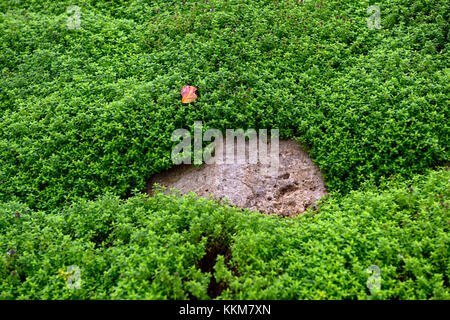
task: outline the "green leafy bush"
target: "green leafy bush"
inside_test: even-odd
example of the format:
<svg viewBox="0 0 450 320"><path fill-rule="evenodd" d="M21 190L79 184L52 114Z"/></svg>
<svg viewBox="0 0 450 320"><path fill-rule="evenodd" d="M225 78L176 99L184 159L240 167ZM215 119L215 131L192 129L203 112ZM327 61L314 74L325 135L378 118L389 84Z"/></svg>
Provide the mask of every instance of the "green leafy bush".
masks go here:
<svg viewBox="0 0 450 320"><path fill-rule="evenodd" d="M311 211L294 219L287 219L239 210L205 199L197 200L194 194L184 196L156 194L152 199L142 195L121 201L117 196L107 195L95 201L80 201L58 213L50 214L30 210L27 206L16 202L1 204L0 210L0 299L210 299L450 299L448 277L450 215L448 210L450 171L438 171L414 180L409 184L390 181L386 191L371 190L354 192L340 199L328 198L320 207L320 212ZM59 275L71 265L79 266L81 273L81 289L70 289ZM365 270L375 264L381 271L381 288L371 293L366 285L369 275Z"/></svg>
<svg viewBox="0 0 450 320"><path fill-rule="evenodd" d="M418 177L429 169L449 164L448 47L449 4L445 1L393 0L380 1L381 29L369 29L366 23L370 1L220 0L200 1L79 1L5 0L0 2L0 237L0 299L180 299L184 298L363 299L448 299L448 227L448 172L443 170ZM178 128L192 128L194 120L202 120L205 128L279 128L282 138L300 139L324 173L332 196L316 211L291 220L240 211L208 200L195 200L194 195L183 197L157 195L149 200L140 194L152 174L170 168L171 132ZM375 265L381 269L381 290L371 293L366 285L368 266ZM80 266L82 283L79 290L70 290L65 283L70 265ZM181 105L180 88L187 84L198 87L199 98L191 105ZM80 6L80 29L67 28L69 5ZM403 181L413 178L413 190Z"/></svg>
<svg viewBox="0 0 450 320"><path fill-rule="evenodd" d="M382 29L370 31L366 24L369 2L351 1L223 1L153 2L142 1L83 1L80 5L80 29L68 29L66 8L73 3L65 1L3 1L0 5L1 46L0 75L0 200L24 200L31 208L53 210L81 196L91 199L110 191L123 197L131 195L134 189L143 190L147 179L154 173L170 167L171 133L175 128L192 128L194 120L201 120L208 128L280 128L282 137L297 137L311 147L311 154L324 172L330 190L347 193L358 188L367 180L377 183L391 175L407 178L448 161L449 129L446 117L449 113L446 86L449 74L445 67L448 60L448 3L440 1L384 1L380 4ZM200 98L189 106L180 104L180 88L186 84L197 86Z"/></svg>

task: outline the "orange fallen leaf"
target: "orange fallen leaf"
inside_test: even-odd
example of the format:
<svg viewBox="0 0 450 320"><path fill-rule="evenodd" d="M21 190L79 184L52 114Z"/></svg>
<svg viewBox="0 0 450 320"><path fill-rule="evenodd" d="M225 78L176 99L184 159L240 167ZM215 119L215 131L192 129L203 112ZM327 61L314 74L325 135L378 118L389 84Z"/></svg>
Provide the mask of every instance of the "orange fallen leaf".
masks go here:
<svg viewBox="0 0 450 320"><path fill-rule="evenodd" d="M197 94L196 96L195 92L197 89L197 88L192 86L186 85L188 86L184 86L181 91L182 98L181 102L184 103L189 103L197 99Z"/></svg>

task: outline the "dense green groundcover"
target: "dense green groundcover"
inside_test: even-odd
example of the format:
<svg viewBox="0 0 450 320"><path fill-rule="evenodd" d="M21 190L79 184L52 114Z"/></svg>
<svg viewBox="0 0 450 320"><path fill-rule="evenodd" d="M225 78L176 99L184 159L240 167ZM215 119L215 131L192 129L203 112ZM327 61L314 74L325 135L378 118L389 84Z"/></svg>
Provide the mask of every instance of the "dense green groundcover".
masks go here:
<svg viewBox="0 0 450 320"><path fill-rule="evenodd" d="M0 298L333 298L368 298L366 267L374 264L381 268L382 289L370 298L449 298L448 279L448 171L428 172L423 184L418 176L449 163L449 62L448 41L449 2L436 0L396 0L378 1L381 12L381 29L367 28L368 6L376 2L349 0L316 1L228 0L191 1L1 0L0 11ZM172 131L178 128L192 128L195 120L202 120L205 128L279 128L283 138L299 138L324 173L332 196L319 211L291 220L239 211L191 197L179 198L160 195L147 200L140 194L152 174L171 167ZM81 290L68 290L61 275L71 264L80 266L83 283ZM182 85L197 86L200 98L190 105L180 104ZM80 7L80 29L68 29L68 6ZM408 193L407 179L417 179L418 187Z"/></svg>
<svg viewBox="0 0 450 320"><path fill-rule="evenodd" d="M92 198L110 191L121 196L129 196L134 189L143 190L147 179L153 173L170 167L171 133L175 128L192 128L194 120L202 120L206 128L280 128L283 137L298 137L311 147L311 154L326 175L329 189L345 193L359 187L368 180L376 183L392 174L407 178L448 161L449 127L446 117L449 113L448 97L449 69L448 39L449 1L380 1L381 29L368 30L367 23L369 1L261 1L229 0L156 2L152 1L4 1L0 1L0 201L21 200L34 208L52 210L78 197ZM180 89L185 84L197 86L200 98L190 105L181 105ZM79 29L67 29L68 5L79 5L81 14Z"/></svg>
<svg viewBox="0 0 450 320"><path fill-rule="evenodd" d="M182 197L158 194L153 199L141 196L123 200L109 194L95 201L81 201L54 214L30 210L26 205L16 202L0 205L0 299L181 299L185 298L264 299L414 299L450 299L449 283L450 235L450 171L432 171L424 177L416 177L411 184L392 182L388 191L354 191L345 197L336 200L332 197L322 204L319 212L311 211L305 215L290 219L248 212L223 206L210 200L196 200L193 194ZM60 269L66 271L71 264L80 267L81 289L69 289L64 279L58 276ZM380 268L381 288L371 294L366 285L369 275L366 271L371 264Z"/></svg>

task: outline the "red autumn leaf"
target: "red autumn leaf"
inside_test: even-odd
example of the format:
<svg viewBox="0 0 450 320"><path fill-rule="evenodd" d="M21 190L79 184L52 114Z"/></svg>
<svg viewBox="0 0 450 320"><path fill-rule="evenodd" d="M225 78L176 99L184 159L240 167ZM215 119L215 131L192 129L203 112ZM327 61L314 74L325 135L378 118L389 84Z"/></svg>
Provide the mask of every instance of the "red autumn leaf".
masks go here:
<svg viewBox="0 0 450 320"><path fill-rule="evenodd" d="M192 86L186 85L188 86L184 86L181 91L182 98L181 102L184 103L189 103L197 99L197 94L196 96L195 92L197 89L197 88Z"/></svg>

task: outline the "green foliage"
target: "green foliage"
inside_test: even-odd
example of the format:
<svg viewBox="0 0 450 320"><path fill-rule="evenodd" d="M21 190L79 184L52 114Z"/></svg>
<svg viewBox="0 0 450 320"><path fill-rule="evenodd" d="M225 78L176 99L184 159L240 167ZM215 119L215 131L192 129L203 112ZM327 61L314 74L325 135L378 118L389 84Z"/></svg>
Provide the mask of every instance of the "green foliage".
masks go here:
<svg viewBox="0 0 450 320"><path fill-rule="evenodd" d="M197 200L194 194L183 196L157 194L150 199L142 195L123 200L110 194L95 201L80 201L58 213L50 214L30 210L25 205L15 202L0 204L0 299L210 299L211 283L219 283L221 288L215 297L219 299L450 299L448 278L449 274L450 215L448 209L450 194L450 171L437 171L416 179L409 184L389 181L388 191L373 190L354 192L338 200L331 197L320 206L320 212L311 211L294 219L286 219L238 210L204 199ZM59 274L71 265L77 265L81 272L81 288L70 290ZM371 294L366 285L369 275L366 271L373 264L381 269L381 289Z"/></svg>
<svg viewBox="0 0 450 320"><path fill-rule="evenodd" d="M83 1L2 0L0 10L0 299L184 299L188 298L311 299L449 299L448 266L449 256L448 171L433 172L420 179L417 175L449 163L448 46L449 1L395 0L380 1L382 29L368 29L366 8L374 1L217 0L203 1ZM157 195L149 200L139 194L152 174L171 167L172 130L192 127L195 120L202 120L205 128L279 128L282 138L300 139L324 173L332 196L316 211L292 220L241 211L192 196L181 197ZM381 271L381 290L371 294L366 285L368 266L377 265ZM80 266L82 282L80 290L70 290L65 283L67 268L72 265ZM200 97L190 105L180 104L182 85L196 85ZM81 7L80 29L67 28L69 5ZM413 190L403 182L414 177Z"/></svg>
<svg viewBox="0 0 450 320"><path fill-rule="evenodd" d="M347 193L369 180L376 183L391 175L407 178L448 161L449 129L446 117L449 113L446 85L448 81L448 3L440 1L384 1L380 4L382 29L370 31L366 24L369 2L351 1L237 1L170 1L159 3L142 1L93 1L80 1L80 29L68 29L66 8L74 3L66 1L3 1L0 5L0 86L0 201L22 200L33 208L54 210L79 197L94 198L107 192L129 197L134 189L143 190L147 179L154 173L170 167L171 133L175 128L191 128L194 120L201 120L208 128L280 128L282 137L298 137L311 148L311 154L324 172L330 190ZM186 84L197 86L200 98L191 105L181 105L180 88Z"/></svg>

